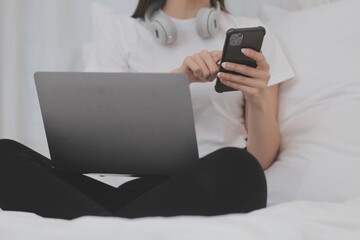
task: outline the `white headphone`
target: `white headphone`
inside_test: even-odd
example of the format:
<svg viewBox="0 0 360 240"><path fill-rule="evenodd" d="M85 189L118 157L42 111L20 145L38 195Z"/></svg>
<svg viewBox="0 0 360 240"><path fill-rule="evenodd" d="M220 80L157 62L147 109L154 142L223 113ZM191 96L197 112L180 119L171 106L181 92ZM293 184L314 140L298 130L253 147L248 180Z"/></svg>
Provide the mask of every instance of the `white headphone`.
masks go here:
<svg viewBox="0 0 360 240"><path fill-rule="evenodd" d="M168 45L176 41L177 35L177 29L174 23L169 16L168 16L161 11L159 13L155 18L151 20L151 18L155 11L162 7L164 1L158 1L149 7L145 14L145 20L148 28L153 34L155 38L160 44L164 45ZM202 8L198 11L196 19L196 30L199 36L206 38L213 36L217 32L219 25L218 27L219 18L221 10L220 5L215 1L216 8Z"/></svg>

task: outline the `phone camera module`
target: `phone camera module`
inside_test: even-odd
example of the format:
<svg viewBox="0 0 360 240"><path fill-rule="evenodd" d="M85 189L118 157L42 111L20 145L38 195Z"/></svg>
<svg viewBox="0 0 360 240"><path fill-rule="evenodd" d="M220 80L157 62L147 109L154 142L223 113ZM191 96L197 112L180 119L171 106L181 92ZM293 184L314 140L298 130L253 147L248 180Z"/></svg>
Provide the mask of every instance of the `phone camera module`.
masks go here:
<svg viewBox="0 0 360 240"><path fill-rule="evenodd" d="M244 37L242 33L235 33L230 36L229 45L232 46L240 46L242 42Z"/></svg>

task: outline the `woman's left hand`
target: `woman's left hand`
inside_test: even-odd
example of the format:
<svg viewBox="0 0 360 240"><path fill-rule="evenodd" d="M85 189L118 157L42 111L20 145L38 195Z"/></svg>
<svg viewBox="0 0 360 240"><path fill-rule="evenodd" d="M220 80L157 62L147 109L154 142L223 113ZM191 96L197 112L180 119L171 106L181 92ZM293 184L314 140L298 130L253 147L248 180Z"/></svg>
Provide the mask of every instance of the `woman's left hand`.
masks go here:
<svg viewBox="0 0 360 240"><path fill-rule="evenodd" d="M249 66L234 63L226 62L222 63L222 67L227 70L240 73L249 77L221 72L218 73L218 76L223 84L230 87L243 92L246 100L250 102L258 102L259 98L263 98L266 94L268 87L268 83L270 79L270 67L262 53L251 49L243 49L242 51L244 55L255 60L257 64L257 68L247 67Z"/></svg>

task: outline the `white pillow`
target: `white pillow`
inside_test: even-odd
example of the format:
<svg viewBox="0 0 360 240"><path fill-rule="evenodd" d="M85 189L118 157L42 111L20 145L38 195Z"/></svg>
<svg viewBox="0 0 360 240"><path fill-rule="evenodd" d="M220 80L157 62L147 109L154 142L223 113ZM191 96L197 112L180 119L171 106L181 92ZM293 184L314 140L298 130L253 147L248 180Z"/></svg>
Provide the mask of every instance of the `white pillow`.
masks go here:
<svg viewBox="0 0 360 240"><path fill-rule="evenodd" d="M342 201L360 196L360 29L358 25L360 21L360 0L345 0L301 11L273 20L267 24L277 36L285 51L296 73L296 78L281 85L279 122L282 134L282 148L278 159L271 168L266 171L269 189L269 205L292 200Z"/></svg>
<svg viewBox="0 0 360 240"><path fill-rule="evenodd" d="M292 10L299 10L301 9L314 7L334 1L335 0L289 0L278 0L278 1L281 5L287 9Z"/></svg>
<svg viewBox="0 0 360 240"><path fill-rule="evenodd" d="M290 11L268 4L263 4L260 9L260 14L259 16L261 20L265 23L266 23L272 20L275 20L276 18L285 16L290 13Z"/></svg>

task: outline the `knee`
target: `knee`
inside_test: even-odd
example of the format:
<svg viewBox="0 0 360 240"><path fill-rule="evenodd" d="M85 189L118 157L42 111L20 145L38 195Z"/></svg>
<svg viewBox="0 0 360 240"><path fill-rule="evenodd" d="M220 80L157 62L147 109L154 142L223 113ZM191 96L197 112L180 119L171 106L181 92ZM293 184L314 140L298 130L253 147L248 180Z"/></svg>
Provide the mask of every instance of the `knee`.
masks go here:
<svg viewBox="0 0 360 240"><path fill-rule="evenodd" d="M19 174L20 168L24 170L29 171L30 167L36 166L36 167L40 166L49 169L53 168L51 161L43 156L22 144L13 140L5 139L0 139L0 168L1 172L0 175L5 172L8 171L12 172L15 171Z"/></svg>
<svg viewBox="0 0 360 240"><path fill-rule="evenodd" d="M263 174L264 172L258 160L251 154L247 150L233 147L225 147L227 148L222 148L208 155L204 158L209 164L223 168L227 168L227 171L238 171L243 169L247 169L252 172L259 174Z"/></svg>
<svg viewBox="0 0 360 240"><path fill-rule="evenodd" d="M260 184L266 185L265 175L263 170L257 159L252 155L243 149L229 147L220 149L210 154L203 159L201 166L199 169L199 176L208 181L214 183L221 183L221 185L229 184L234 186L241 182L253 180Z"/></svg>
<svg viewBox="0 0 360 240"><path fill-rule="evenodd" d="M25 146L16 141L9 139L0 139L0 151L1 153L5 151L7 152L10 151L21 149L25 147Z"/></svg>
<svg viewBox="0 0 360 240"><path fill-rule="evenodd" d="M17 154L26 150L27 148L23 145L13 140L7 139L0 139L0 162L4 163L4 161L15 158L13 156Z"/></svg>
<svg viewBox="0 0 360 240"><path fill-rule="evenodd" d="M265 177L264 171L261 166L258 160L251 154L247 150L233 147L228 147L220 149L213 153L209 155L208 163L204 163L210 165L210 168L214 168L215 171L220 172L227 173L225 177L223 173L221 177L237 182L242 180L251 178L259 180L259 182L266 182Z"/></svg>
<svg viewBox="0 0 360 240"><path fill-rule="evenodd" d="M236 148L223 148L205 157L198 174L196 183L199 190L210 197L225 199L225 198L229 200L228 205L232 205L236 209L237 205L247 207L239 209L240 212L246 212L265 207L267 199L267 186L264 172L256 158L254 157L245 150Z"/></svg>

